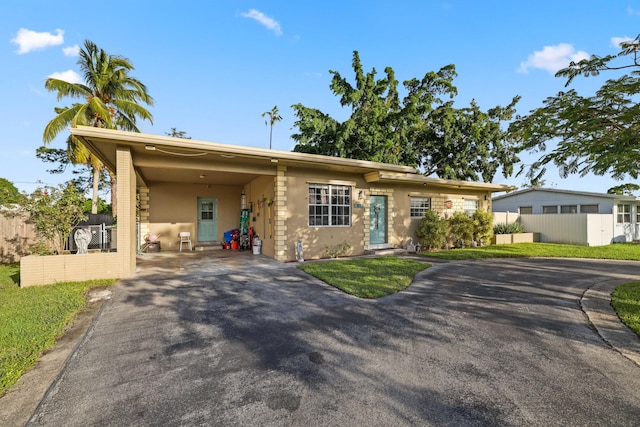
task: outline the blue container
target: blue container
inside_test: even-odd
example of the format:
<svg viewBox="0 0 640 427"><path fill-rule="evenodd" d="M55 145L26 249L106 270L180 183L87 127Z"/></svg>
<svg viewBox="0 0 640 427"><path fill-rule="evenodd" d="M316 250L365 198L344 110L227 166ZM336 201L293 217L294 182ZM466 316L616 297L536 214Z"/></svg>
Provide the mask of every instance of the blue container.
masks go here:
<svg viewBox="0 0 640 427"><path fill-rule="evenodd" d="M235 233L233 232L237 233L238 231L237 229L233 229L231 230L225 231L223 235L224 235L224 241L227 242L231 242L232 240L232 235Z"/></svg>

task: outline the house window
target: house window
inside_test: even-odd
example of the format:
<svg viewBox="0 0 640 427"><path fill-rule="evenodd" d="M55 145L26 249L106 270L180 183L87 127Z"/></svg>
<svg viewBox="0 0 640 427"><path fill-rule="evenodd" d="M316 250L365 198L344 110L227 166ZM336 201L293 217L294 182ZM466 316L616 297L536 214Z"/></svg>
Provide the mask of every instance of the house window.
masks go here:
<svg viewBox="0 0 640 427"><path fill-rule="evenodd" d="M431 198L418 197L411 197L410 202L410 218L422 218L426 212L430 209Z"/></svg>
<svg viewBox="0 0 640 427"><path fill-rule="evenodd" d="M560 208L560 213L565 214L573 214L577 213L577 205L562 205Z"/></svg>
<svg viewBox="0 0 640 427"><path fill-rule="evenodd" d="M320 184L309 184L309 226L349 226L351 218L351 194L352 188L347 186Z"/></svg>
<svg viewBox="0 0 640 427"><path fill-rule="evenodd" d="M519 213L522 214L533 214L533 207L531 206L521 206L523 207L519 207Z"/></svg>
<svg viewBox="0 0 640 427"><path fill-rule="evenodd" d="M557 214L558 212L558 207L556 206L543 206L542 209L542 213L545 214Z"/></svg>
<svg viewBox="0 0 640 427"><path fill-rule="evenodd" d="M476 199L465 199L464 202L464 210L466 214L470 216L474 214L478 209L478 200Z"/></svg>
<svg viewBox="0 0 640 427"><path fill-rule="evenodd" d="M617 223L630 223L631 221L631 205L627 204L618 204L617 207Z"/></svg>
<svg viewBox="0 0 640 427"><path fill-rule="evenodd" d="M597 204L593 205L580 205L580 212L583 213L591 213L589 214L595 213L595 214L599 213L599 208Z"/></svg>

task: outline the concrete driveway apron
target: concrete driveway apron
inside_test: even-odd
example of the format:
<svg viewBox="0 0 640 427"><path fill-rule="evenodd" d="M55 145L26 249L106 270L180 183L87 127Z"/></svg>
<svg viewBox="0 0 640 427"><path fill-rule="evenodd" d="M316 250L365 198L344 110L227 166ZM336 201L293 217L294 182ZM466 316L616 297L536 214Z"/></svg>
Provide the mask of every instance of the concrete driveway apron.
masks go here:
<svg viewBox="0 0 640 427"><path fill-rule="evenodd" d="M330 426L453 425L539 426L558 425L638 425L640 418L640 367L607 345L591 327L579 304L583 291L598 282L638 280L640 263L545 259L492 260L438 264L419 274L407 291L374 301L354 299L304 274L291 264L280 264L261 256L243 255L225 259L185 254L161 259L160 265L144 261L137 276L119 283L80 347L30 421L30 425L65 426L110 425Z"/></svg>

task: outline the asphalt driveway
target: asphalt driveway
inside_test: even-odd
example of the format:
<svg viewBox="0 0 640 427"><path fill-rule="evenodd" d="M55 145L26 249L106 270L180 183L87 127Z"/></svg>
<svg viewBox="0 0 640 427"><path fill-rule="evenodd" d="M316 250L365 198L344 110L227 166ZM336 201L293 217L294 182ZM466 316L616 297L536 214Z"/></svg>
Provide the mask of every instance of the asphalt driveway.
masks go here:
<svg viewBox="0 0 640 427"><path fill-rule="evenodd" d="M579 305L585 290L598 283L639 279L640 263L545 259L492 260L438 264L419 274L407 291L371 302L348 296L299 271L293 264L283 264L249 254L221 260L194 254L173 255L154 263L152 259L143 260L139 274L118 284L72 359L28 423L35 426L140 425L290 426L500 425L537 426L560 425L638 425L640 418L640 367L607 344L593 328Z"/></svg>

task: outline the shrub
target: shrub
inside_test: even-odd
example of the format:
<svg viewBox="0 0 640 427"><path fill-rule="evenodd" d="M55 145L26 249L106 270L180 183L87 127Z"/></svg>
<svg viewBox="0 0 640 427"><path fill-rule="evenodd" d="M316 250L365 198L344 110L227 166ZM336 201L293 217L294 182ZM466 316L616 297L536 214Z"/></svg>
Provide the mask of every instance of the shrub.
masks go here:
<svg viewBox="0 0 640 427"><path fill-rule="evenodd" d="M448 220L448 231L447 242L449 247L469 247L473 238L474 227L472 219L465 212L459 211L454 213Z"/></svg>
<svg viewBox="0 0 640 427"><path fill-rule="evenodd" d="M516 234L524 232L524 227L518 221L513 223L498 223L493 226L493 234Z"/></svg>
<svg viewBox="0 0 640 427"><path fill-rule="evenodd" d="M475 211L471 218L473 223L473 239L480 247L487 242L489 242L493 233L493 215L489 212L480 209L480 210Z"/></svg>
<svg viewBox="0 0 640 427"><path fill-rule="evenodd" d="M421 219L416 230L416 235L423 249L427 250L438 249L442 248L445 242L447 233L447 224L446 220L442 219L436 211L431 210L427 210Z"/></svg>

